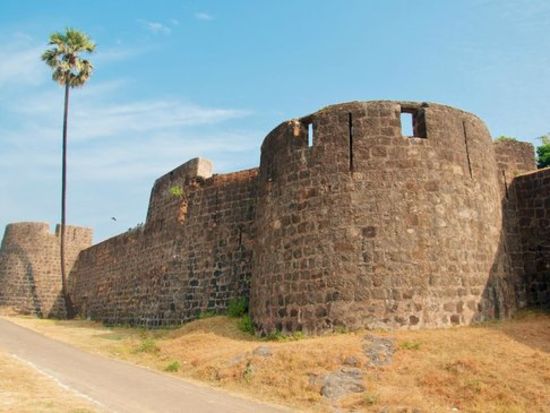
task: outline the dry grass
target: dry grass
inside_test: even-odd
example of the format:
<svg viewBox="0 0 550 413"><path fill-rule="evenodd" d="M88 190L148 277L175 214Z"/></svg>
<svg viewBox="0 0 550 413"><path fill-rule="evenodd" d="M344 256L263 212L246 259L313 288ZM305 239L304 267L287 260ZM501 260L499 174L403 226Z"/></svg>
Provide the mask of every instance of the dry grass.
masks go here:
<svg viewBox="0 0 550 413"><path fill-rule="evenodd" d="M69 393L54 382L36 371L31 367L5 353L0 352L0 412L11 413L33 413L38 412L49 413L68 412L75 413L90 413L96 411L92 405L86 401Z"/></svg>
<svg viewBox="0 0 550 413"><path fill-rule="evenodd" d="M364 332L341 334L290 341L265 342L239 331L236 320L225 317L215 317L196 321L174 330L149 331L127 328L108 328L94 322L40 320L29 318L9 318L15 322L90 351L108 355L201 381L266 400L273 401L310 411L330 411L334 407L320 396L320 386L314 378L338 369L348 355L356 357L364 368L367 392L347 397L339 402L344 410L380 412L386 406L388 412L397 411L449 412L453 407L463 412L550 412L550 315L526 314L514 320L473 327L465 327L442 330L404 331L377 334L394 338L398 349L390 366L375 368L366 367L366 358L361 349ZM262 345L270 347L273 354L270 358L256 355L252 351Z"/></svg>

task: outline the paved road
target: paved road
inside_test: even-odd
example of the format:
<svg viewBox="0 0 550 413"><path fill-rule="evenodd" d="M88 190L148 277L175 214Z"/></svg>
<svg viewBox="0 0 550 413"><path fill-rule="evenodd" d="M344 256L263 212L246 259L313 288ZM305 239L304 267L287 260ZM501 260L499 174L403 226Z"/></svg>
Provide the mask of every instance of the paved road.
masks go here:
<svg viewBox="0 0 550 413"><path fill-rule="evenodd" d="M222 413L273 413L290 412L288 410L239 398L211 388L190 383L186 381L147 369L82 351L71 346L49 338L0 318L0 348L30 364L35 368L48 375L61 385L95 402L99 410L121 413L129 412L136 413L155 412Z"/></svg>

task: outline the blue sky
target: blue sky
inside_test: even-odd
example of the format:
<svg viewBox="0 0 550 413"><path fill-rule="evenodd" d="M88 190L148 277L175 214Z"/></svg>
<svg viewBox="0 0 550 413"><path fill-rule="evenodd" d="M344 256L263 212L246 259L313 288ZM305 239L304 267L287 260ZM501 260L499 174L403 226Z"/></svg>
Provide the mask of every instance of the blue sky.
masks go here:
<svg viewBox="0 0 550 413"><path fill-rule="evenodd" d="M471 111L485 120L493 136L507 134L536 143L535 138L550 131L550 0L416 0L190 1L39 1L0 1L0 134L0 227L16 221L47 221L52 224L59 221L61 135L63 92L50 78L49 69L39 60L50 33L72 26L88 33L97 44L97 52L90 57L96 67L93 77L83 89L72 90L69 126L69 153L68 222L94 228L97 242L144 221L150 190L155 179L195 155L213 159L217 174L258 166L260 141L282 120L305 115L329 104L354 100L397 99L440 102Z"/></svg>

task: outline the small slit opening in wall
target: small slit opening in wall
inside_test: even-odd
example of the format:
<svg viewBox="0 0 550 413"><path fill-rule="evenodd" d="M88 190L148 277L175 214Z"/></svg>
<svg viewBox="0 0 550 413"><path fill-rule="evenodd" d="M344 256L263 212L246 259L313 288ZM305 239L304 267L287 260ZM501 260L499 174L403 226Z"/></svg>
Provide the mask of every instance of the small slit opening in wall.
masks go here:
<svg viewBox="0 0 550 413"><path fill-rule="evenodd" d="M312 147L313 145L314 132L313 129L313 123L309 123L307 126L308 142L308 147Z"/></svg>
<svg viewBox="0 0 550 413"><path fill-rule="evenodd" d="M466 121L463 121L463 132L465 144L465 148L467 160L467 162L470 176L473 180L473 173L470 155L469 151L468 140L466 125Z"/></svg>
<svg viewBox="0 0 550 413"><path fill-rule="evenodd" d="M241 245L242 247L242 226L239 226L238 241L239 248Z"/></svg>
<svg viewBox="0 0 550 413"><path fill-rule="evenodd" d="M348 113L348 123L349 143L349 169L352 173L354 169L353 158L353 129L352 116L352 112Z"/></svg>
<svg viewBox="0 0 550 413"><path fill-rule="evenodd" d="M502 170L502 174L503 178L505 193L505 198L508 199L509 197L508 185L507 180L506 174L505 170Z"/></svg>

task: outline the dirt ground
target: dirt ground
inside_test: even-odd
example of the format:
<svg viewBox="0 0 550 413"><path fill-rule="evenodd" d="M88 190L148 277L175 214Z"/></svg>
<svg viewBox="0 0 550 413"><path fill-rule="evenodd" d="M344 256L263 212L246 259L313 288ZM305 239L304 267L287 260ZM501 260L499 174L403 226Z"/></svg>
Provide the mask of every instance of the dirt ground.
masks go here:
<svg viewBox="0 0 550 413"><path fill-rule="evenodd" d="M278 336L263 340L239 331L237 319L220 316L194 321L177 329L151 330L118 327L112 328L90 321L64 321L17 317L5 317L19 324L86 350L121 359L252 396L261 400L277 402L301 410L319 412L329 411L418 412L550 412L550 315L525 312L512 320L475 326L436 330L381 332L358 331L308 338L300 336L285 338ZM359 372L363 391L331 398L322 395L327 375L343 369ZM365 350L365 338L367 334L390 339L395 349L391 364L374 366Z"/></svg>

